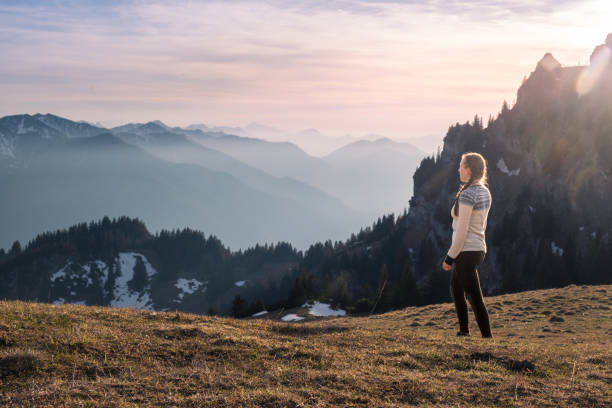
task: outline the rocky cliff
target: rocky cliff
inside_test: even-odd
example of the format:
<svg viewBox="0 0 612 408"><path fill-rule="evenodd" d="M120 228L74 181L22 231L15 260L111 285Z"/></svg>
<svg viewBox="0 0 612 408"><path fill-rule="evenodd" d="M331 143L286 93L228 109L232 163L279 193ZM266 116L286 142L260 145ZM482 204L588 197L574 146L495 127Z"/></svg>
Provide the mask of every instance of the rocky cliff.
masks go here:
<svg viewBox="0 0 612 408"><path fill-rule="evenodd" d="M610 267L596 261L609 251L609 234L612 223L612 211L609 205L612 194L612 107L612 34L606 42L595 49L589 66L564 67L548 52L538 63L535 69L519 88L515 105L510 108L505 102L498 117L490 118L486 128L477 117L473 122L451 126L444 140L444 146L439 156L425 159L415 174L415 189L408 214L402 221L405 228L405 245L418 253L424 245L430 245L442 256L448 249L452 235L450 210L456 191L460 187L457 171L462 153L473 151L481 153L488 161L489 183L493 199L487 230L488 258L480 269L482 282L487 292L538 286L538 282L545 281L559 284L596 277L611 279ZM422 279L439 266L437 258L417 269L417 273Z"/></svg>

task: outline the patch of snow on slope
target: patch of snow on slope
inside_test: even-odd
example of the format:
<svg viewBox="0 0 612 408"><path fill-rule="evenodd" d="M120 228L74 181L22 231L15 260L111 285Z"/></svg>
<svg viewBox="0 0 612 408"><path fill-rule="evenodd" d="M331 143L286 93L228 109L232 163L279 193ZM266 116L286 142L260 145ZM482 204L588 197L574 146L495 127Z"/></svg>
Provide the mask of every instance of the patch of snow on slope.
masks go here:
<svg viewBox="0 0 612 408"><path fill-rule="evenodd" d="M71 262L68 262L66 265L57 271L52 275L51 274L50 280L51 282L55 282L56 280L65 278L66 276L66 270L71 264Z"/></svg>
<svg viewBox="0 0 612 408"><path fill-rule="evenodd" d="M341 309L332 309L330 304L322 303L315 300L314 304L310 304L307 302L302 305L302 307L309 307L309 314L316 316L342 316L346 315L346 311Z"/></svg>
<svg viewBox="0 0 612 408"><path fill-rule="evenodd" d="M144 263L149 280L158 273L151 265L144 255L136 253L130 252L128 253L119 253L119 271L120 275L116 277L113 293L113 299L110 306L117 307L132 307L144 309L153 309L153 305L150 296L150 284L147 285L142 292L135 292L128 288L128 282L133 279L135 265L139 256Z"/></svg>
<svg viewBox="0 0 612 408"><path fill-rule="evenodd" d="M507 166L503 158L502 158L498 161L497 166L497 168L504 173L510 176L517 175L519 175L520 171L520 168L510 171Z"/></svg>
<svg viewBox="0 0 612 408"><path fill-rule="evenodd" d="M58 290L62 293L68 292L68 300L62 297L53 303L62 304L69 303L78 304L86 304L86 300L76 300L75 297L78 297L79 289L86 288L93 285L95 280L100 282L103 288L108 278L108 266L102 261L96 260L80 265L72 261L68 261L65 266L61 268L51 275L49 279L54 291ZM97 268L94 269L94 264Z"/></svg>
<svg viewBox="0 0 612 408"><path fill-rule="evenodd" d="M298 321L304 319L304 318L295 314L287 314L281 318L281 320L286 321Z"/></svg>
<svg viewBox="0 0 612 408"><path fill-rule="evenodd" d="M86 271L87 281L87 286L93 285L93 281L91 275L92 271L92 267L95 265L102 275L101 278L101 287L104 287L108 279L108 267L103 261L99 260L94 260L96 261L91 261L81 267Z"/></svg>
<svg viewBox="0 0 612 408"><path fill-rule="evenodd" d="M264 310L259 312L258 312L252 315L252 317L256 317L264 315L268 313L268 311Z"/></svg>
<svg viewBox="0 0 612 408"><path fill-rule="evenodd" d="M195 279L191 279L179 278L176 282L174 286L181 290L178 296L182 300L185 294L192 294L196 291L202 286L207 284L209 281L201 282ZM206 286L203 290L204 291L206 290Z"/></svg>
<svg viewBox="0 0 612 408"><path fill-rule="evenodd" d="M82 265L75 264L78 268L82 268L85 272L84 274L75 274L74 267L75 263L69 260L66 265L50 276L50 282L55 284L57 280L64 281L70 280L70 285L77 285L79 284L78 280L87 279L83 286L87 287L93 285L92 266L95 265L101 275L101 286L104 287L108 278L108 267L102 260L94 260Z"/></svg>
<svg viewBox="0 0 612 408"><path fill-rule="evenodd" d="M238 281L234 283L236 285L234 286L243 287L246 285L247 280L241 280L243 281Z"/></svg>
<svg viewBox="0 0 612 408"><path fill-rule="evenodd" d="M28 132L34 131L36 129L28 127L24 127L24 120L22 117L22 119L18 126L17 133L18 134L24 134Z"/></svg>
<svg viewBox="0 0 612 408"><path fill-rule="evenodd" d="M4 134L0 133L0 155L4 155L9 156L13 158L15 158L15 157L12 146L10 144L3 135Z"/></svg>
<svg viewBox="0 0 612 408"><path fill-rule="evenodd" d="M560 247L557 246L553 240L551 243L551 247L552 253L558 255L558 256L562 256L564 252L564 250Z"/></svg>

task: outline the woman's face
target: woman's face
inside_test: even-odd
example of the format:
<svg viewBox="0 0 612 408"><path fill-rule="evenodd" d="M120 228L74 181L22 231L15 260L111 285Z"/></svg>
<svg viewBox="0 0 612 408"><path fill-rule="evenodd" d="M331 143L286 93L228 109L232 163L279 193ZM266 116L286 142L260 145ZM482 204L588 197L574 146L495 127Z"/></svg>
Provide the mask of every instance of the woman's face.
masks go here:
<svg viewBox="0 0 612 408"><path fill-rule="evenodd" d="M464 183L469 181L471 175L471 171L469 168L465 167L465 162L463 158L460 163L459 170L460 181Z"/></svg>

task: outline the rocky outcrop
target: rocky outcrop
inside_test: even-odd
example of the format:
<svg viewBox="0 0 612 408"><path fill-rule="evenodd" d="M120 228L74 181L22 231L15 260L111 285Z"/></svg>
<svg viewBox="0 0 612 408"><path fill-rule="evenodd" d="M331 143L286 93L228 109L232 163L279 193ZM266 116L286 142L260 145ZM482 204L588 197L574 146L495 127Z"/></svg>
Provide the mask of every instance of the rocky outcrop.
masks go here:
<svg viewBox="0 0 612 408"><path fill-rule="evenodd" d="M501 113L484 128L478 121L451 126L444 140L444 146L439 159L424 160L415 174L415 190L407 216L403 223L406 228L406 244L418 251L418 243L439 247L442 257L451 243L450 210L455 194L460 185L457 170L462 152L477 151L488 160L489 182L493 198L487 231L488 259L481 267L481 279L486 292L492 293L502 290L509 274L516 274L525 286L535 285L539 275L559 273L555 268L564 268L563 275L591 272L569 271L563 249L567 245L583 256L597 248L606 248L612 224L612 212L609 206L612 196L612 66L608 60L587 93L579 93L577 87L582 78L593 73L593 66L564 67L548 52L542 58L517 92L517 102L511 108L504 104ZM593 55L608 51L612 41L612 35L608 35L606 43L596 48ZM415 272L423 280L433 273L435 265ZM536 263L540 271L527 270L527 262ZM507 271L510 257L516 271ZM553 264L547 266L543 259Z"/></svg>

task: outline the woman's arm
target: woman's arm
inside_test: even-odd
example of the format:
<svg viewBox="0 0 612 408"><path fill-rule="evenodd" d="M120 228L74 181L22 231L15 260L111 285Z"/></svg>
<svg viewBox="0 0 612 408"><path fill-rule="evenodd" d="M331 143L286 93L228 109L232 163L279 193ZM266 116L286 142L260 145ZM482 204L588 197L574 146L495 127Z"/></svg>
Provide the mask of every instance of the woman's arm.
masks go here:
<svg viewBox="0 0 612 408"><path fill-rule="evenodd" d="M454 234L454 239L448 252L445 261L449 265L451 265L462 249L466 238L470 220L474 205L467 200L462 199L458 201L459 209L459 217L458 215L456 230Z"/></svg>

